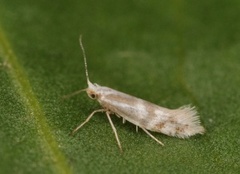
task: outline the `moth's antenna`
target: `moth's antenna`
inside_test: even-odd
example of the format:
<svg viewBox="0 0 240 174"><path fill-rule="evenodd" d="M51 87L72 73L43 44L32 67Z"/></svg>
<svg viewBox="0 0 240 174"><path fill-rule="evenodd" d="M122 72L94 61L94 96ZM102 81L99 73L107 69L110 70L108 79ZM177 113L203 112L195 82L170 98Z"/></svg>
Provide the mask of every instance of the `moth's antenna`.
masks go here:
<svg viewBox="0 0 240 174"><path fill-rule="evenodd" d="M82 36L81 34L79 40L80 44L80 48L81 47L84 59L85 71L88 84L90 83L88 82L90 82L88 73L87 62L86 57L85 50L82 43Z"/></svg>
<svg viewBox="0 0 240 174"><path fill-rule="evenodd" d="M83 89L79 90L67 95L65 95L61 98L64 100L76 95L82 92L88 90L86 89Z"/></svg>

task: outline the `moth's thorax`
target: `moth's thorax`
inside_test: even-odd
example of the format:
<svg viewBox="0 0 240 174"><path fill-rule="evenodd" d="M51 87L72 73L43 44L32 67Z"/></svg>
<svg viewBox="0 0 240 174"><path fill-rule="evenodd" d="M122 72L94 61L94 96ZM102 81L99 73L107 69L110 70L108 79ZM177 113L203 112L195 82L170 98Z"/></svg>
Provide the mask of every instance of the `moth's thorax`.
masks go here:
<svg viewBox="0 0 240 174"><path fill-rule="evenodd" d="M91 88L88 88L87 91L88 95L95 94L96 96L96 98L101 105L107 109L110 109L111 111L111 105L115 105L116 103L120 104L122 103L126 103L130 104L133 98L129 95L118 91L110 88L108 87L97 85L98 86L93 85L95 86L91 86ZM92 98L91 95L90 98Z"/></svg>
<svg viewBox="0 0 240 174"><path fill-rule="evenodd" d="M87 93L90 94L95 94L96 96L96 98L99 102L101 105L102 101L107 101L107 99L108 97L114 95L118 95L120 92L117 91L107 87L96 85L98 86L91 87L93 88L88 88Z"/></svg>
<svg viewBox="0 0 240 174"><path fill-rule="evenodd" d="M87 88L86 91L88 95L91 99L95 99L99 101L100 105L101 103L101 101L105 100L110 95L119 95L119 93L124 94L120 92L104 86L101 86L95 83L93 84L94 83L89 83Z"/></svg>

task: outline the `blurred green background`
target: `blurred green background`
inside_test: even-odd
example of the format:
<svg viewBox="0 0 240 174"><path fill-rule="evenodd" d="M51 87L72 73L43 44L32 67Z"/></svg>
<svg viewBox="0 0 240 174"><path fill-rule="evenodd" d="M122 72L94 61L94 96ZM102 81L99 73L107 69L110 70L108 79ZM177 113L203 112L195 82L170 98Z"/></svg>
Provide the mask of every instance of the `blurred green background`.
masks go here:
<svg viewBox="0 0 240 174"><path fill-rule="evenodd" d="M240 82L240 1L236 0L186 1L180 0L146 1L142 0L102 1L60 1L0 0L0 157L0 173L126 173L240 173L240 136L240 94L239 90ZM91 81L128 93L168 108L176 108L189 103L196 105L201 116L201 120L207 131L203 136L195 136L185 140L152 133L166 145L161 147L143 132L135 133L135 126L129 123L122 125L122 120L116 117L112 117L122 143L124 154L120 153L108 121L104 114L98 114L73 137L68 134L95 109L101 108L96 102L90 100L84 93L62 102L61 97L76 90L87 87L82 56L78 41L80 33L82 36L88 59L89 72Z"/></svg>

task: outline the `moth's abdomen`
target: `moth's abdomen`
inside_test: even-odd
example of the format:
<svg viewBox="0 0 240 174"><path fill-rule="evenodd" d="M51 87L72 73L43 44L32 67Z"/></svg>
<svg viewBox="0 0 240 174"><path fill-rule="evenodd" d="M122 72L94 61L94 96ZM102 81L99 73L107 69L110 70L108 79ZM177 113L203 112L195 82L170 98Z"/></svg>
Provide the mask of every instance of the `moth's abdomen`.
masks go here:
<svg viewBox="0 0 240 174"><path fill-rule="evenodd" d="M197 112L194 107L186 106L181 107L181 108L173 110L169 110L168 116L163 120L156 121L154 125L152 125L151 131L160 132L167 135L171 136L175 136L181 138L187 138L196 134L202 134L206 131L205 130L200 124L199 116L198 116Z"/></svg>

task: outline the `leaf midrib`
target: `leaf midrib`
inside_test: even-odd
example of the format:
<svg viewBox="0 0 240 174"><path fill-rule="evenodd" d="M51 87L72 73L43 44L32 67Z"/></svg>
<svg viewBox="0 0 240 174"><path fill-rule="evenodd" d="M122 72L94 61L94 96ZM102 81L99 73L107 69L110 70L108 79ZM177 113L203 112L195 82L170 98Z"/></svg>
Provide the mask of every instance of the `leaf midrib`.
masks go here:
<svg viewBox="0 0 240 174"><path fill-rule="evenodd" d="M12 80L13 86L15 87L17 92L21 98L24 106L29 115L35 119L38 132L40 138L46 154L50 154L52 162L51 162L54 166L56 173L64 173L68 174L72 173L71 169L67 163L67 160L58 147L58 144L55 137L53 135L50 127L47 122L44 112L34 92L26 74L23 67L19 64L18 59L13 50L7 38L8 38L2 28L0 26L0 46L2 53L3 62L6 62L8 69L9 76Z"/></svg>

